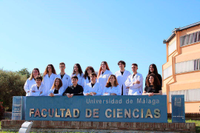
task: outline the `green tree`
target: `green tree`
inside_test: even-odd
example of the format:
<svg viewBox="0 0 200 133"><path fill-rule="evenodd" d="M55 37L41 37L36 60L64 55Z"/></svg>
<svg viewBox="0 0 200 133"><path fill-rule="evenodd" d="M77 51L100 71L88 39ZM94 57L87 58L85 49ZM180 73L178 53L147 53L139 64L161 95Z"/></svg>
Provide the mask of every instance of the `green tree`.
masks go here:
<svg viewBox="0 0 200 133"><path fill-rule="evenodd" d="M19 71L16 72L22 75L26 75L27 78L29 78L31 73L29 72L27 68L24 68Z"/></svg>
<svg viewBox="0 0 200 133"><path fill-rule="evenodd" d="M8 71L0 70L0 100L4 101L3 102L3 106L4 104L5 109L10 110L12 110L12 97L15 96L25 96L25 92L23 88L25 82L27 78L27 74L23 75L18 72L14 72Z"/></svg>

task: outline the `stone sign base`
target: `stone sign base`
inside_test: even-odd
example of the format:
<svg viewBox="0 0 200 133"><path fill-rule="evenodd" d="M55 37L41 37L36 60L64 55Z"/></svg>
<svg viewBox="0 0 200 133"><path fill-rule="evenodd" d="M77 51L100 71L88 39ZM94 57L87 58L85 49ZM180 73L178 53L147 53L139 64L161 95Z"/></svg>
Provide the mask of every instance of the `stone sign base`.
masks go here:
<svg viewBox="0 0 200 133"><path fill-rule="evenodd" d="M71 129L73 130L76 129L81 131L86 130L84 131L94 130L98 131L99 130L111 130L117 132L121 130L126 131L148 131L177 132L177 131L182 132L186 132L195 133L196 131L195 127L195 123L142 123L122 122L88 122L68 121L33 121L33 125L31 129L31 131L48 131L54 130L64 131L64 129L66 129L65 131ZM1 123L1 129L3 130L18 131L24 121L25 120L2 120Z"/></svg>

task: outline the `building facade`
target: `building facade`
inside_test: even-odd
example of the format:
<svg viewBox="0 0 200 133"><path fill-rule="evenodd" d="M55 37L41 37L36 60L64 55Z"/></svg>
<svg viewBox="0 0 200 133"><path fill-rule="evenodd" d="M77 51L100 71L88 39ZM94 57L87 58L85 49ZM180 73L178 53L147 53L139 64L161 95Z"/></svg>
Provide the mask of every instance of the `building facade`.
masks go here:
<svg viewBox="0 0 200 133"><path fill-rule="evenodd" d="M163 84L162 89L164 94L168 95L167 96L167 103L168 113L171 113L171 95L175 95L182 94L185 96L185 112L188 113L200 113L200 22L199 22L183 27L179 28L175 28L172 32L172 34L168 39L163 41L164 44L166 44L166 52L167 62L162 66Z"/></svg>

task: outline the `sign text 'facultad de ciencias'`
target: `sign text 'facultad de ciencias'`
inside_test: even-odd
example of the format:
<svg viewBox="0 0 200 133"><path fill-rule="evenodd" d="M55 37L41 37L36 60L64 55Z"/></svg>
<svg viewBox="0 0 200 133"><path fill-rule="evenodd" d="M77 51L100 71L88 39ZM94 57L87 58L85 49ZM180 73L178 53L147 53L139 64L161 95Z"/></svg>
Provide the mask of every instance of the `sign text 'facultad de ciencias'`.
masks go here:
<svg viewBox="0 0 200 133"><path fill-rule="evenodd" d="M26 97L26 109L25 120L42 120L47 121L45 120L62 121L88 121L111 122L156 122L163 123L167 122L167 113L166 96L165 95L161 96L151 96L153 97L145 96L74 96L73 98L69 98L65 96L55 97Z"/></svg>

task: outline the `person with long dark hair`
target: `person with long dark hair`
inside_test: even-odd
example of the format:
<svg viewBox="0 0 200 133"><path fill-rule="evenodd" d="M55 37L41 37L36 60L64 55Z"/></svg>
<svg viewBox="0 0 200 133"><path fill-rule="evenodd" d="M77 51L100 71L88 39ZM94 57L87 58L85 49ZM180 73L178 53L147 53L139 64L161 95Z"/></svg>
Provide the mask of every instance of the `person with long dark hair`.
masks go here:
<svg viewBox="0 0 200 133"><path fill-rule="evenodd" d="M109 68L108 65L109 64L105 61L102 61L98 72L97 78L97 82L101 84L102 88L105 88L107 82L109 77L112 73Z"/></svg>
<svg viewBox="0 0 200 133"><path fill-rule="evenodd" d="M95 72L93 67L92 66L88 66L85 70L83 78L84 78L84 86L87 84L91 82L90 75L91 74Z"/></svg>
<svg viewBox="0 0 200 133"><path fill-rule="evenodd" d="M84 86L84 82L82 69L80 65L81 64L76 63L73 68L73 72L71 76L72 79L73 76L77 76L78 78L78 85L81 85L83 87Z"/></svg>
<svg viewBox="0 0 200 133"><path fill-rule="evenodd" d="M130 74L131 76L131 73L129 71L125 70L126 64L124 61L120 60L118 63L118 65L120 69L120 70L115 73L115 75L119 84L120 88L121 86L122 91L122 95L128 95L128 89L126 87L125 82L127 79Z"/></svg>
<svg viewBox="0 0 200 133"><path fill-rule="evenodd" d="M118 83L117 79L115 75L111 74L109 77L105 87L103 91L103 95L121 95L121 89Z"/></svg>
<svg viewBox="0 0 200 133"><path fill-rule="evenodd" d="M30 76L26 81L24 85L24 89L26 93L26 96L29 96L30 94L30 90L33 85L36 84L35 80L36 76L40 75L40 72L38 68L34 68L32 71L31 75Z"/></svg>
<svg viewBox="0 0 200 133"><path fill-rule="evenodd" d="M62 85L62 80L60 78L56 78L54 81L54 83L52 87L49 92L49 96L53 97L54 96L62 96L62 95L64 92L63 83Z"/></svg>
<svg viewBox="0 0 200 133"><path fill-rule="evenodd" d="M154 73L152 73L148 75L146 81L146 85L144 89L143 95L153 96L154 95L162 95L162 90L160 85L160 81L159 83L158 79Z"/></svg>
<svg viewBox="0 0 200 133"><path fill-rule="evenodd" d="M162 88L162 78L160 74L158 73L157 66L154 64L150 64L149 69L147 76L152 73L154 73L158 79L160 83L160 84ZM147 78L147 77L146 76L146 78ZM145 83L145 85L146 85L146 84Z"/></svg>
<svg viewBox="0 0 200 133"><path fill-rule="evenodd" d="M46 90L45 94L48 95L48 93L52 86L56 77L57 77L56 71L53 65L52 64L48 64L43 74L43 83L45 86Z"/></svg>

